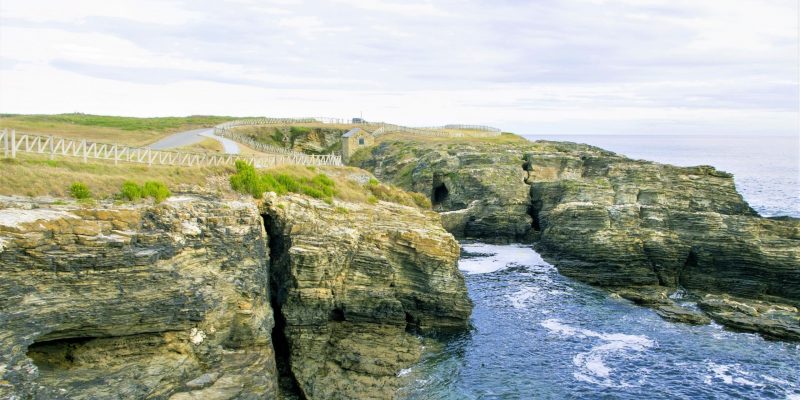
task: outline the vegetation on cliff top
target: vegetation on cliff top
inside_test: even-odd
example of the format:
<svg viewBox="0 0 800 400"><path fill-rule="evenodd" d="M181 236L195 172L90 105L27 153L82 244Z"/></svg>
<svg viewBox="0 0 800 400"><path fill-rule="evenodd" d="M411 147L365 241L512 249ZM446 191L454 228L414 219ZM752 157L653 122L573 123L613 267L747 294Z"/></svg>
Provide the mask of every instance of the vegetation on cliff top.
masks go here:
<svg viewBox="0 0 800 400"><path fill-rule="evenodd" d="M125 164L115 165L111 163L84 163L76 159L62 159L50 160L46 157L28 154L19 154L16 159L0 159L0 195L46 196L69 197L68 184L72 182L80 182L86 185L97 199L114 198L125 181L161 181L168 187L173 188L179 185L193 185L208 186L208 180L222 180L234 170L229 166L203 167L177 167L169 166Z"/></svg>
<svg viewBox="0 0 800 400"><path fill-rule="evenodd" d="M274 192L279 195L290 193L297 193L324 200L330 204L334 198L344 201L350 202L375 204L380 200L414 207L430 209L430 202L425 195L418 193L411 193L390 185L383 184L368 176L364 171L354 168L322 168L295 166L283 166L260 171L243 162L237 162L237 171L230 178L231 187L238 192L250 194L255 198L261 198L265 192ZM366 181L363 185L360 181Z"/></svg>
<svg viewBox="0 0 800 400"><path fill-rule="evenodd" d="M95 115L76 113L70 114L38 115L0 114L0 129L6 128L28 133L51 134L66 137L84 139L101 142L111 142L136 146L151 143L171 133L206 127L210 127L236 118L224 116L200 116L143 118Z"/></svg>

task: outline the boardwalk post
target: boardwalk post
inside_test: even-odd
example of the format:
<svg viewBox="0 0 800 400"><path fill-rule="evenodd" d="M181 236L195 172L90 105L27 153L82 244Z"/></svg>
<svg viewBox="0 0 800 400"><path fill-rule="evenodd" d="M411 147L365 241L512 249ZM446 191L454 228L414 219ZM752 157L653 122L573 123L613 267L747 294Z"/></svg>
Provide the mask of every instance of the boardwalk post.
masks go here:
<svg viewBox="0 0 800 400"><path fill-rule="evenodd" d="M11 152L12 158L16 158L16 138L15 129L12 129L11 132Z"/></svg>

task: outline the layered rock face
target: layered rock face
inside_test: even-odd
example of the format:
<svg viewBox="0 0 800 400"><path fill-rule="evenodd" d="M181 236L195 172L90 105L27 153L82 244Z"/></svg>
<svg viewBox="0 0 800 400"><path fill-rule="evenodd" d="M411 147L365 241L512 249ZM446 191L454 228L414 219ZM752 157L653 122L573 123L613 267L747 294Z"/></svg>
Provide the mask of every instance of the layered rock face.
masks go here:
<svg viewBox="0 0 800 400"><path fill-rule="evenodd" d="M683 312L665 295L653 295L653 287L686 288L696 295L725 294L777 303L773 310L755 306L753 315L730 312L708 312L712 317L738 329L754 330L775 337L791 337L800 324L796 306L800 305L800 222L794 219L775 220L758 217L736 191L731 175L707 166L684 168L633 160L591 146L557 142L494 141L488 140L456 143L387 141L374 148L369 156L354 158L384 180L431 195L447 226L455 235L493 240L508 239L534 242L538 250L553 260L561 273L596 285L620 288L639 287L638 295L622 289L619 293L637 302L658 308L666 318L702 323L706 316ZM764 318L779 322L764 328ZM436 203L437 191L445 199Z"/></svg>
<svg viewBox="0 0 800 400"><path fill-rule="evenodd" d="M5 204L0 213L0 398L73 399L129 398L210 399L277 397L277 376L270 334L274 323L269 300L266 237L259 212L254 204L182 195L155 206L110 206L106 207L44 206L23 203Z"/></svg>
<svg viewBox="0 0 800 400"><path fill-rule="evenodd" d="M354 159L358 166L372 172L381 180L393 183L406 189L429 195L435 211L442 213L442 221L448 231L461 238L478 238L495 241L528 241L531 228L531 218L527 213L529 205L529 187L524 184L525 172L522 168L523 149L510 144L500 144L496 152L484 142L451 143L448 139L429 143L420 143L400 141L385 142L374 148L368 157L358 157Z"/></svg>
<svg viewBox="0 0 800 400"><path fill-rule="evenodd" d="M275 341L277 353L285 357L298 392L308 399L393 398L400 383L397 373L418 360L422 350L420 338L415 334L466 328L471 308L462 274L457 269L459 247L453 236L442 228L438 216L432 212L385 202L374 205L337 202L335 206L317 200L295 195L277 197L268 193L262 206L272 254L272 291L279 331Z"/></svg>

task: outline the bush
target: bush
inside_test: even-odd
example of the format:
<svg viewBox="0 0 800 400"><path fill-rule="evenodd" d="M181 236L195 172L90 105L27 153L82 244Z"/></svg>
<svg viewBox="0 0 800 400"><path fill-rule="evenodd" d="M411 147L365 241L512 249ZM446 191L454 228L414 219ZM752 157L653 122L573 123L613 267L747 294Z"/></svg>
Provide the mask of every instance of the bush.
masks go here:
<svg viewBox="0 0 800 400"><path fill-rule="evenodd" d="M255 198L259 198L265 192L263 185L256 172L254 167L248 163L242 160L236 160L235 165L237 171L230 179L231 187L237 191L250 194Z"/></svg>
<svg viewBox="0 0 800 400"><path fill-rule="evenodd" d="M289 192L302 194L319 199L331 204L336 193L335 182L329 177L323 174L318 174L312 178L298 177L283 173L278 174L272 173L259 174L253 166L243 161L236 161L237 172L230 177L231 187L238 192L251 194L254 198L261 198L264 192L274 192L280 196Z"/></svg>
<svg viewBox="0 0 800 400"><path fill-rule="evenodd" d="M121 198L130 201L137 201L143 197L143 188L134 182L130 181L125 181L122 185L120 193Z"/></svg>
<svg viewBox="0 0 800 400"><path fill-rule="evenodd" d="M92 197L92 195L88 187L84 184L79 182L74 182L76 183L71 184L69 188L70 195L74 198L79 200L84 199L88 199Z"/></svg>
<svg viewBox="0 0 800 400"><path fill-rule="evenodd" d="M152 197L156 203L160 203L172 194L164 183L156 181L149 181L144 184L142 191L142 195L148 197Z"/></svg>

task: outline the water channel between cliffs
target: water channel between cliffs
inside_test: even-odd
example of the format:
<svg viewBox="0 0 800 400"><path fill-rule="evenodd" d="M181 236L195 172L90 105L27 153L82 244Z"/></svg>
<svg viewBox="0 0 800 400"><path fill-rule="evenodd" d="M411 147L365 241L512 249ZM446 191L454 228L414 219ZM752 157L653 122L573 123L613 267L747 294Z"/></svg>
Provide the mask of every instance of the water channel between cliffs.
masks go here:
<svg viewBox="0 0 800 400"><path fill-rule="evenodd" d="M446 340L443 347L432 348L420 363L400 373L408 380L401 397L409 399L518 399L541 398L620 398L624 399L657 398L739 398L800 399L800 344L766 340L754 334L729 332L718 325L693 326L667 322L653 312L561 275L528 246L463 243L459 267L465 275L470 296L475 303L472 319L473 330ZM683 299L684 305L693 306L689 300Z"/></svg>

